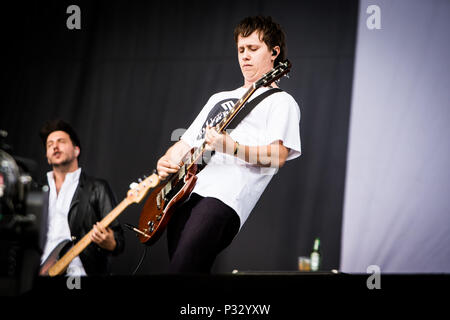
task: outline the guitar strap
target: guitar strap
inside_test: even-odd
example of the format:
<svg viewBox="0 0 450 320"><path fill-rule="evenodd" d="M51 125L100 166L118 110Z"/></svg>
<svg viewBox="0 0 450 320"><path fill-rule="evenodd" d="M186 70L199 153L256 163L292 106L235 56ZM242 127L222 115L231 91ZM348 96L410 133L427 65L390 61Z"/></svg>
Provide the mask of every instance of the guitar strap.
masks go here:
<svg viewBox="0 0 450 320"><path fill-rule="evenodd" d="M259 103L267 97L277 92L280 92L284 90L277 88L273 88L266 91L258 96L252 100L246 103L232 120L229 124L228 123L227 129L235 129L240 122L256 107Z"/></svg>
<svg viewBox="0 0 450 320"><path fill-rule="evenodd" d="M230 122L226 127L227 130L230 129L232 130L236 128L239 123L263 100L267 97L277 92L283 91L282 89L276 88L272 88L259 95L252 100L247 102L240 110L237 114ZM205 163L209 163L209 161L214 154L215 154L215 150L211 150L213 151L208 151L204 152L202 164L198 164L197 169L199 173L204 167Z"/></svg>

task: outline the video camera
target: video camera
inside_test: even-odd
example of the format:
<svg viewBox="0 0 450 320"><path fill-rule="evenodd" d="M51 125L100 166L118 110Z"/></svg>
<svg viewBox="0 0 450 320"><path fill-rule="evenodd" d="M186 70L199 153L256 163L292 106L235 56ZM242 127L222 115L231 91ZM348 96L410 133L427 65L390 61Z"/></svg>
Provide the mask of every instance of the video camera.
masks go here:
<svg viewBox="0 0 450 320"><path fill-rule="evenodd" d="M0 295L14 295L21 294L31 289L35 277L39 267L41 250L40 245L40 234L43 212L46 208L46 202L48 190L47 186L41 187L34 181L30 173L30 167L36 167L35 162L32 160L11 155L11 149L6 143L7 132L0 129Z"/></svg>

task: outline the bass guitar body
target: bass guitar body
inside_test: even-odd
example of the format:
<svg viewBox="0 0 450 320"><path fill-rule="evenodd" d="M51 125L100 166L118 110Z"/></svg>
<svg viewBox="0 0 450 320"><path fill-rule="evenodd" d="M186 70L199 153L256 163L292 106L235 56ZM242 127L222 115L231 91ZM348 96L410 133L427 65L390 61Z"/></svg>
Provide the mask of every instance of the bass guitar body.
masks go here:
<svg viewBox="0 0 450 320"><path fill-rule="evenodd" d="M179 171L158 186L149 196L141 212L139 223L139 232L138 236L141 243L148 245L154 244L162 235L171 217L178 205L182 203L188 198L194 187L197 180L197 164L190 165L184 164Z"/></svg>
<svg viewBox="0 0 450 320"><path fill-rule="evenodd" d="M40 268L39 275L42 276L48 276L49 274L49 269L54 265L55 265L58 260L73 246L73 242L70 240L63 240L55 247L47 258L41 266Z"/></svg>

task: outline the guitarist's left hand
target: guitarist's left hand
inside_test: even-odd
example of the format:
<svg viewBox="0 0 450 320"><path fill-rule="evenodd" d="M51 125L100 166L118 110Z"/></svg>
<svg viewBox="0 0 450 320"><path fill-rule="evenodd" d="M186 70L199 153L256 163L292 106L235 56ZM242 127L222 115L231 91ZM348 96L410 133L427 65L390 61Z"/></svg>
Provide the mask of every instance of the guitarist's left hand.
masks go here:
<svg viewBox="0 0 450 320"><path fill-rule="evenodd" d="M116 242L114 236L114 231L110 228L104 228L98 221L97 223L93 225L93 229L91 235L91 240L95 243L102 248L106 250L112 251L114 250L116 246Z"/></svg>
<svg viewBox="0 0 450 320"><path fill-rule="evenodd" d="M212 150L223 153L233 154L235 142L228 133L221 134L217 132L216 128L211 127L207 125L205 136L205 140L207 145L207 149Z"/></svg>

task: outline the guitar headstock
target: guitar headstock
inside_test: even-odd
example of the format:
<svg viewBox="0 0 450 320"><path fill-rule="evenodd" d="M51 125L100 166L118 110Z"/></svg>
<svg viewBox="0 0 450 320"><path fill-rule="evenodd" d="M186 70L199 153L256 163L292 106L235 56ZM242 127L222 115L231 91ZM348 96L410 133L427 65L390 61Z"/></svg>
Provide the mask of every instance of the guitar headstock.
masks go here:
<svg viewBox="0 0 450 320"><path fill-rule="evenodd" d="M262 86L268 86L285 75L289 72L291 68L291 64L289 60L285 60L284 62L281 62L270 71L265 74L257 81L254 84L255 89L256 89Z"/></svg>
<svg viewBox="0 0 450 320"><path fill-rule="evenodd" d="M131 202L139 203L146 195L150 189L154 188L158 185L160 181L159 176L155 173L152 174L152 175L148 177L144 177L144 179L138 179L139 183L134 182L130 184L130 189L127 193L127 199Z"/></svg>

